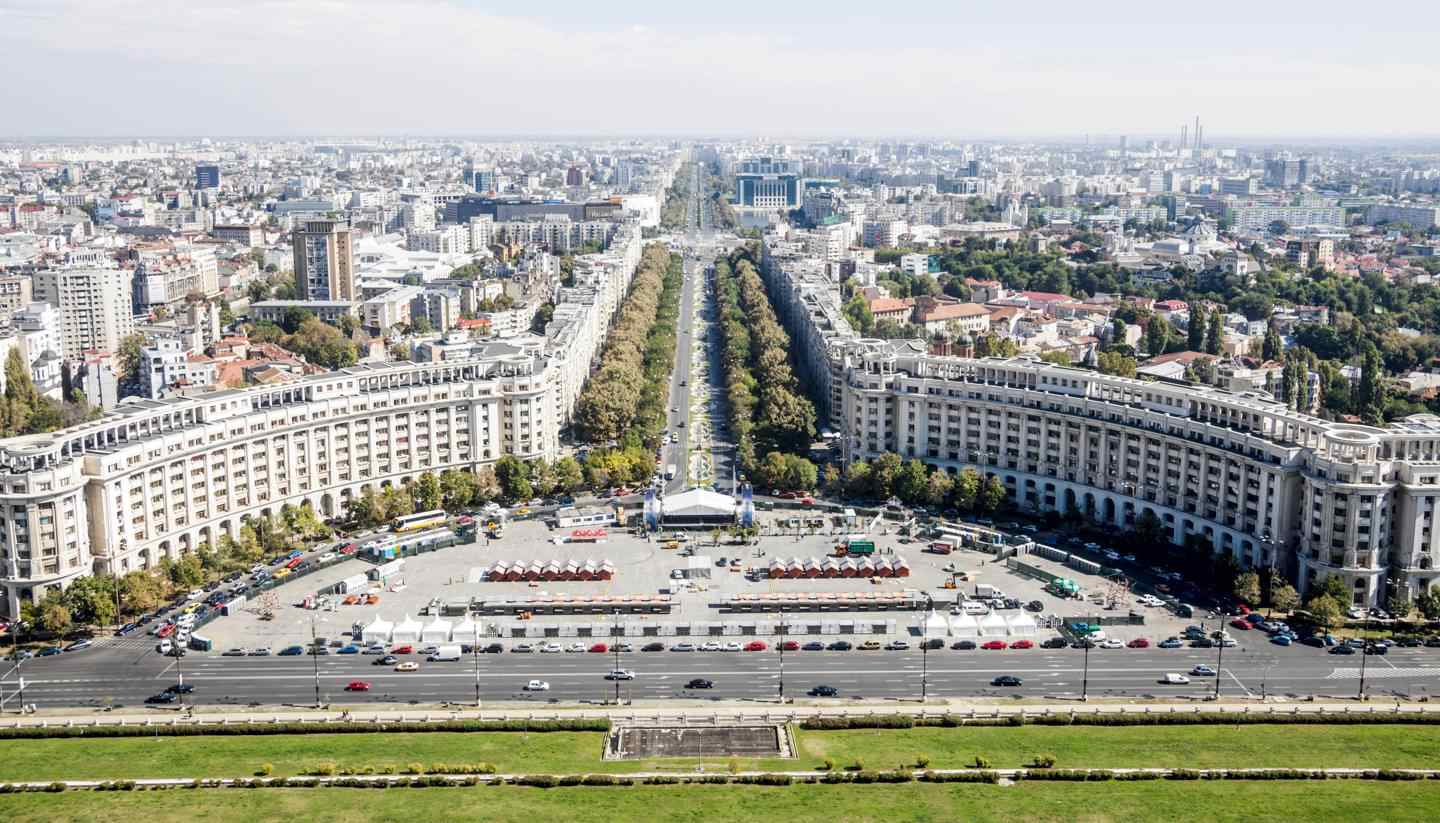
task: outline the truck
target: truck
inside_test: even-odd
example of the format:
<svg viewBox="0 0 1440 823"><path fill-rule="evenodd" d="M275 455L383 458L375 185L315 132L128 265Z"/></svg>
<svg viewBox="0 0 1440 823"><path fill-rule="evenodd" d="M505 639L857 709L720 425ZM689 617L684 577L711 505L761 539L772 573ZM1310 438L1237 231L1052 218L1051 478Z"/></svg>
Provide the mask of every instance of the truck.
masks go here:
<svg viewBox="0 0 1440 823"><path fill-rule="evenodd" d="M457 661L461 659L461 647L458 645L439 645L434 652L427 657L427 661L436 662L446 662Z"/></svg>
<svg viewBox="0 0 1440 823"><path fill-rule="evenodd" d="M979 599L985 599L1002 598L1006 595L1000 589L988 584L976 584L976 597Z"/></svg>
<svg viewBox="0 0 1440 823"><path fill-rule="evenodd" d="M667 464L665 474L664 476L666 480L673 480L677 473L677 466L672 462L671 464Z"/></svg>

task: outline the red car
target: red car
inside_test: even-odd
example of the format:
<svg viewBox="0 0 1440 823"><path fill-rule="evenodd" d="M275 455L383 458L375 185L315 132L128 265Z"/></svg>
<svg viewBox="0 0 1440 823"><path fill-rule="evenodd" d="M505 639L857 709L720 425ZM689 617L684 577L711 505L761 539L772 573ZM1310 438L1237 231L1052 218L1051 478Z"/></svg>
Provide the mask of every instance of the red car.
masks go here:
<svg viewBox="0 0 1440 823"><path fill-rule="evenodd" d="M779 645L779 648L786 651L797 651L801 648L798 641L789 640L784 642Z"/></svg>
<svg viewBox="0 0 1440 823"><path fill-rule="evenodd" d="M592 653L605 653L609 651L607 644L602 642L600 643L595 643L587 650Z"/></svg>
<svg viewBox="0 0 1440 823"><path fill-rule="evenodd" d="M1234 628L1240 630L1251 630L1252 626L1249 622L1241 618L1237 618L1230 621L1229 625Z"/></svg>
<svg viewBox="0 0 1440 823"><path fill-rule="evenodd" d="M391 650L391 654L396 655L402 655L413 654L415 649L410 645L404 645L395 647Z"/></svg>
<svg viewBox="0 0 1440 823"><path fill-rule="evenodd" d="M796 499L801 496L798 492L792 491L781 491L776 496L780 499Z"/></svg>
<svg viewBox="0 0 1440 823"><path fill-rule="evenodd" d="M1008 647L1006 642L1001 640L992 640L981 645L981 648L987 650L1003 650Z"/></svg>
<svg viewBox="0 0 1440 823"><path fill-rule="evenodd" d="M358 548L358 544L354 543L348 543L338 549L338 552L343 555L349 555L355 553Z"/></svg>
<svg viewBox="0 0 1440 823"><path fill-rule="evenodd" d="M1147 638L1135 638L1126 645L1130 648L1148 648L1150 644Z"/></svg>
<svg viewBox="0 0 1440 823"><path fill-rule="evenodd" d="M763 651L768 648L767 644L763 641L756 640L748 643L744 646L744 651L753 652Z"/></svg>
<svg viewBox="0 0 1440 823"><path fill-rule="evenodd" d="M810 497L804 497L799 501L802 506L811 506L815 504L815 500Z"/></svg>
<svg viewBox="0 0 1440 823"><path fill-rule="evenodd" d="M371 687L371 683L364 681L356 680L349 682L345 688L346 691L368 691Z"/></svg>
<svg viewBox="0 0 1440 823"><path fill-rule="evenodd" d="M169 637L175 630L175 624L164 624L157 632L156 636L162 639Z"/></svg>
<svg viewBox="0 0 1440 823"><path fill-rule="evenodd" d="M1021 639L1010 644L1010 649L1030 649L1034 647L1034 643L1027 639Z"/></svg>

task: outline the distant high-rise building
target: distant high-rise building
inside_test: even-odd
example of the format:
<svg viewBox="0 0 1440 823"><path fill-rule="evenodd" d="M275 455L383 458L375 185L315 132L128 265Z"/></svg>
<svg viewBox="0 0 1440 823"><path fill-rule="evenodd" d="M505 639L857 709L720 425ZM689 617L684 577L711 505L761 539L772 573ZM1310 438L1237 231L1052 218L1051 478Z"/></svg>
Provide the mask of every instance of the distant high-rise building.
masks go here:
<svg viewBox="0 0 1440 823"><path fill-rule="evenodd" d="M1279 158L1266 161L1265 168L1266 183L1272 187L1281 188L1296 188L1309 183L1309 166L1308 159L1304 158L1299 159Z"/></svg>
<svg viewBox="0 0 1440 823"><path fill-rule="evenodd" d="M209 164L195 165L195 180L196 188L201 189L218 188L221 184L221 171L219 165Z"/></svg>
<svg viewBox="0 0 1440 823"><path fill-rule="evenodd" d="M571 165L566 172L566 186L571 187L575 187L583 185L584 181L584 172L577 166Z"/></svg>
<svg viewBox="0 0 1440 823"><path fill-rule="evenodd" d="M743 160L738 164L736 174L737 203L744 207L767 208L794 208L800 206L800 193L799 178L791 162L766 157Z"/></svg>
<svg viewBox="0 0 1440 823"><path fill-rule="evenodd" d="M1127 156L1128 152L1128 136L1122 135L1119 139L1119 151L1122 158Z"/></svg>
<svg viewBox="0 0 1440 823"><path fill-rule="evenodd" d="M473 169L473 184L475 192L486 193L492 193L497 191L497 172L492 168L487 169Z"/></svg>
<svg viewBox="0 0 1440 823"><path fill-rule="evenodd" d="M330 220L308 220L292 234L295 279L300 300L343 301L357 300L354 276L354 251L350 226L342 221Z"/></svg>
<svg viewBox="0 0 1440 823"><path fill-rule="evenodd" d="M34 276L34 295L36 300L45 302L59 309L61 321L61 349L65 359L80 360L86 351L95 350L113 353L118 352L121 340L134 331L131 272L119 269L74 268L38 271Z"/></svg>

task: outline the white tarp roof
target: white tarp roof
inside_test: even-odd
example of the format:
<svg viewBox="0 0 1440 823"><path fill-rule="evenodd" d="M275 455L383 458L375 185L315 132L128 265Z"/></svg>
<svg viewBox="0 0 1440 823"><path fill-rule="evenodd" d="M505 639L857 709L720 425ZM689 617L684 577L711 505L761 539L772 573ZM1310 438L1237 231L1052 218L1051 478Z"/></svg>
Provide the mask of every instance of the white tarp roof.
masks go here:
<svg viewBox="0 0 1440 823"><path fill-rule="evenodd" d="M978 624L973 616L966 614L950 615L949 620L950 632L953 636L962 637L974 637L978 635Z"/></svg>
<svg viewBox="0 0 1440 823"><path fill-rule="evenodd" d="M419 640L422 627L420 621L413 619L408 614L392 628L392 639L396 642L411 642Z"/></svg>
<svg viewBox="0 0 1440 823"><path fill-rule="evenodd" d="M731 496L703 489L692 489L667 496L661 502L662 517L677 516L681 517L692 516L733 515L737 509L737 501Z"/></svg>
<svg viewBox="0 0 1440 823"><path fill-rule="evenodd" d="M371 643L385 643L390 641L393 624L377 615L373 620L362 628L361 637L364 642Z"/></svg>
<svg viewBox="0 0 1440 823"><path fill-rule="evenodd" d="M442 619L437 618L425 626L422 632L422 640L426 642L449 642L451 635L451 623Z"/></svg>
<svg viewBox="0 0 1440 823"><path fill-rule="evenodd" d="M1037 632L1037 623L1031 616L1023 612L1009 618L1009 630L1012 635L1023 636L1034 636Z"/></svg>
<svg viewBox="0 0 1440 823"><path fill-rule="evenodd" d="M459 640L473 640L477 632L477 623L469 616L467 616L454 626L452 632L452 639Z"/></svg>
<svg viewBox="0 0 1440 823"><path fill-rule="evenodd" d="M982 633L987 636L1005 636L1008 632L1008 625L1005 618L997 613L992 613L982 618L979 624Z"/></svg>
<svg viewBox="0 0 1440 823"><path fill-rule="evenodd" d="M946 636L949 632L950 624L944 615L931 611L927 617L922 621L922 627L923 631L927 636L938 637Z"/></svg>

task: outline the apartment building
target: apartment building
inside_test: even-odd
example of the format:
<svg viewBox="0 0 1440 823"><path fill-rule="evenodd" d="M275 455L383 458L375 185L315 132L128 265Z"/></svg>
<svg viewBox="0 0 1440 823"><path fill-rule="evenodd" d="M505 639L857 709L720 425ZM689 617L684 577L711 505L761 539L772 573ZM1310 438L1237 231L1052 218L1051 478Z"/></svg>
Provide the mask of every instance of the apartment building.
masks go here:
<svg viewBox="0 0 1440 823"><path fill-rule="evenodd" d="M888 451L957 473L967 466L1002 479L1014 504L1033 511L1075 511L1118 528L1129 528L1148 510L1179 544L1196 534L1217 552L1230 552L1243 567L1274 567L1293 576L1302 591L1331 574L1342 577L1355 605L1381 605L1392 592L1411 597L1440 584L1434 561L1440 550L1440 529L1434 514L1440 491L1440 416L1417 415L1381 428L1329 422L1287 409L1267 395L1115 377L1027 358L975 359L928 354L922 341L862 340L839 316L839 294L818 276L820 261L808 258L797 244L766 236L762 270L778 316L789 332L801 375L817 404L819 419L841 435L845 462L873 459Z"/></svg>
<svg viewBox="0 0 1440 823"><path fill-rule="evenodd" d="M292 233L295 280L300 300L352 301L356 299L355 256L351 230L347 223L334 220L307 220Z"/></svg>
<svg viewBox="0 0 1440 823"><path fill-rule="evenodd" d="M62 357L78 361L87 350L117 352L122 339L134 331L131 272L115 268L63 268L36 272L33 279L34 298L57 308L60 312Z"/></svg>
<svg viewBox="0 0 1440 823"><path fill-rule="evenodd" d="M225 534L236 537L245 518L275 514L285 505L310 505L325 518L340 514L346 501L374 488L412 481L425 471L474 470L509 454L525 459L555 456L559 444L550 371L564 367L511 347L498 347L468 361L382 364L302 377L283 385L211 392L191 397L126 403L98 420L52 433L0 440L0 578L6 616L17 615L20 605L92 571L126 573L190 551Z"/></svg>

